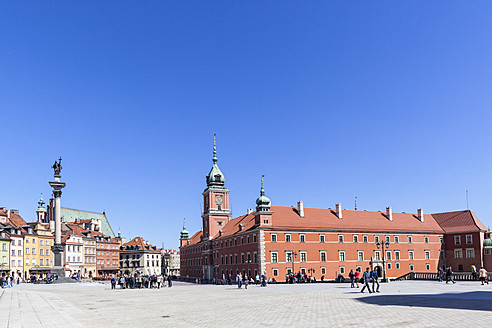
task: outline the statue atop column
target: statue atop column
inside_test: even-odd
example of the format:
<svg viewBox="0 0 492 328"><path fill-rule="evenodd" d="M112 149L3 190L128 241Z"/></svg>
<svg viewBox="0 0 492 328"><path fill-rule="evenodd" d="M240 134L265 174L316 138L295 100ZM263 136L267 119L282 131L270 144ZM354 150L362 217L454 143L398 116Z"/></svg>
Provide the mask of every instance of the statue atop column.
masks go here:
<svg viewBox="0 0 492 328"><path fill-rule="evenodd" d="M62 168L61 164L62 158L60 157L58 163L55 159L55 161L52 167L54 170L54 176L60 176L60 173Z"/></svg>

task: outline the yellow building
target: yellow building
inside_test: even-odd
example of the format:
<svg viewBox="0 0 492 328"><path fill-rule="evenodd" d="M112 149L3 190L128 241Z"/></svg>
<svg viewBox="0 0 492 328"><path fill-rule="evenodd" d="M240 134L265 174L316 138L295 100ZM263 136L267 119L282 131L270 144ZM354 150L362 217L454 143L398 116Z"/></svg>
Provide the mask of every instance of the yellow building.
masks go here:
<svg viewBox="0 0 492 328"><path fill-rule="evenodd" d="M24 278L28 278L32 274L42 278L48 273L49 273L53 265L53 256L51 251L51 247L54 243L54 237L48 226L35 221L34 223L29 223L23 227L25 229L26 233L24 237Z"/></svg>

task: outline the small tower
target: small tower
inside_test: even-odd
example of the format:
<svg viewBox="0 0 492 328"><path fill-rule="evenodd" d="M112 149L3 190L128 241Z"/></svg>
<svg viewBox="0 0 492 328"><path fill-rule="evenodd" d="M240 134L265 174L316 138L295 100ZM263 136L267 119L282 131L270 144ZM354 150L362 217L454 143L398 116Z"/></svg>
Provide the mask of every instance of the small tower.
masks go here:
<svg viewBox="0 0 492 328"><path fill-rule="evenodd" d="M47 223L47 216L46 218L47 211L45 205L45 203L42 197L42 193L41 196L38 202L38 207L36 211L37 217L37 222L42 223Z"/></svg>
<svg viewBox="0 0 492 328"><path fill-rule="evenodd" d="M255 221L255 225L260 226L272 226L272 216L273 212L271 210L271 202L269 198L265 196L265 192L263 186L263 179L261 179L261 183L260 196L256 201L257 207L256 205Z"/></svg>
<svg viewBox="0 0 492 328"><path fill-rule="evenodd" d="M182 247L186 245L188 241L189 237L188 232L186 229L185 224L185 218L183 221L183 228L180 234L180 247Z"/></svg>
<svg viewBox="0 0 492 328"><path fill-rule="evenodd" d="M224 187L225 179L217 164L217 156L215 140L215 136L214 134L213 157L213 165L209 173L206 177L207 187L202 194L204 201L204 206L202 218L203 239L206 240L213 238L230 220L231 215L229 205L229 190Z"/></svg>

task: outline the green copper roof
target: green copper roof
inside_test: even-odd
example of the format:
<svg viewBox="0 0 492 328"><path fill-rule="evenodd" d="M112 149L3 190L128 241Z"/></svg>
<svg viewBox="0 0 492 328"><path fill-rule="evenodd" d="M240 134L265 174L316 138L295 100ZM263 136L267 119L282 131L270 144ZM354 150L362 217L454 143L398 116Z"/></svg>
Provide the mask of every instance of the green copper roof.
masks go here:
<svg viewBox="0 0 492 328"><path fill-rule="evenodd" d="M61 207L61 216L65 222L73 222L77 219L85 220L90 219L99 219L101 222L101 232L104 234L113 238L115 237L113 230L105 214L103 213L98 213L86 211L71 209Z"/></svg>
<svg viewBox="0 0 492 328"><path fill-rule="evenodd" d="M213 165L211 170L207 176L206 178L207 182L207 186L212 186L216 185L219 186L223 186L225 182L225 179L217 164L216 149L215 138L215 134L214 136L213 158Z"/></svg>

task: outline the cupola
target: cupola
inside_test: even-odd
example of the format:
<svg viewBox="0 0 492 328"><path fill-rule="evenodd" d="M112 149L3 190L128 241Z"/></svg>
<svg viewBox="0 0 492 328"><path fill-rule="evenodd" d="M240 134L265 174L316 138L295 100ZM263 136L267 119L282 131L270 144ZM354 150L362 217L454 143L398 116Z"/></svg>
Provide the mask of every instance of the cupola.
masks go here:
<svg viewBox="0 0 492 328"><path fill-rule="evenodd" d="M225 180L224 176L219 168L217 164L217 158L215 134L214 135L213 157L213 165L209 173L206 177L207 186L224 186L225 182Z"/></svg>
<svg viewBox="0 0 492 328"><path fill-rule="evenodd" d="M265 196L265 192L263 186L263 178L261 181L260 197L256 200L257 207L256 205L256 211L259 212L270 212L271 202L269 198Z"/></svg>

